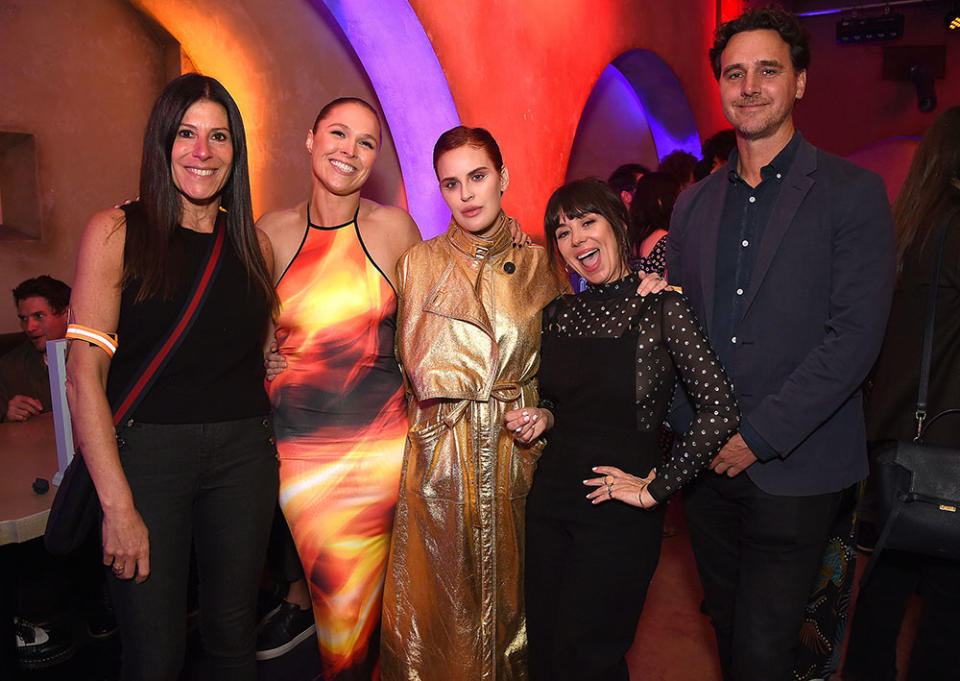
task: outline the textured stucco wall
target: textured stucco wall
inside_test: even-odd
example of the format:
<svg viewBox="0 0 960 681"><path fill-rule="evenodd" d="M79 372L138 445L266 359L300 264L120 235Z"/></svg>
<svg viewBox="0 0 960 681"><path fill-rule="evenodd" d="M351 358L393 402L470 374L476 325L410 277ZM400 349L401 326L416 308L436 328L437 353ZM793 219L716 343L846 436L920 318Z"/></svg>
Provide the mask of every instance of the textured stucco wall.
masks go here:
<svg viewBox="0 0 960 681"><path fill-rule="evenodd" d="M0 130L35 134L42 238L35 240L0 240L0 332L18 329L10 291L21 280L44 273L71 282L77 245L83 225L94 211L136 194L143 127L153 101L165 81L164 48L134 10L124 0L88 0L78 3L55 0L5 0L0 5Z"/></svg>
<svg viewBox="0 0 960 681"><path fill-rule="evenodd" d="M170 55L152 22L164 27L200 71L220 79L238 102L247 128L255 215L305 199L309 188L309 165L303 141L318 109L330 99L345 94L377 99L343 36L321 4L297 0L228 3L197 0L5 0L0 5L0 130L36 134L43 237L32 241L0 239L0 333L18 328L7 292L25 278L45 272L72 283L77 244L89 215L126 198L136 196L143 130L153 102L168 78ZM405 201L396 154L387 129L379 159L365 193L376 200L403 205Z"/></svg>

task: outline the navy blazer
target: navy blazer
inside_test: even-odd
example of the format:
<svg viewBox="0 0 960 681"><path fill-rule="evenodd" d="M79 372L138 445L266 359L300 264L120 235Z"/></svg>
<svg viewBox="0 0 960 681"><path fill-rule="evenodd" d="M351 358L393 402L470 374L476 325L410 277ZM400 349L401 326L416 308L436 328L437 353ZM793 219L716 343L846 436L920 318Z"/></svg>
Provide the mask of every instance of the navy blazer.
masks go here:
<svg viewBox="0 0 960 681"><path fill-rule="evenodd" d="M860 387L879 351L890 306L895 277L895 238L883 180L876 174L816 148L802 139L760 239L749 289L745 292L734 357L725 368L734 386L745 427L761 438L777 455L748 467L747 474L762 490L775 495L809 495L840 491L867 475L864 417ZM728 168L721 169L680 194L668 232L667 263L670 284L680 285L709 334L713 315L716 254L719 226L729 183Z"/></svg>

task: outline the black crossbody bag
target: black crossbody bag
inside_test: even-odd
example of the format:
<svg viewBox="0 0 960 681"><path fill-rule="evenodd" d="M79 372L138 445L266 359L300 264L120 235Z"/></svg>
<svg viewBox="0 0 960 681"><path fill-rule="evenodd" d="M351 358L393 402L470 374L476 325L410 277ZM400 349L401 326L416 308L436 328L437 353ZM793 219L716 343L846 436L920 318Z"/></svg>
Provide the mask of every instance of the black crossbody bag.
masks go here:
<svg viewBox="0 0 960 681"><path fill-rule="evenodd" d="M129 417L142 400L182 342L202 308L208 292L222 260L226 230L224 215L220 213L215 226L215 234L203 265L194 281L186 302L167 333L163 336L138 370L131 382L111 404L118 442L123 428ZM49 552L56 555L65 555L79 548L97 525L101 516L101 509L95 487L82 455L78 450L65 470L51 507L44 535L44 545Z"/></svg>
<svg viewBox="0 0 960 681"><path fill-rule="evenodd" d="M873 553L862 577L861 584L866 584L879 555L887 548L952 559L960 559L960 446L925 445L923 437L928 428L941 417L960 414L960 407L943 410L927 421L927 401L930 377L937 294L943 248L950 222L958 210L954 210L945 217L928 300L923 341L916 412L917 432L913 441L882 441L872 448L871 482L877 508L878 527L882 528Z"/></svg>

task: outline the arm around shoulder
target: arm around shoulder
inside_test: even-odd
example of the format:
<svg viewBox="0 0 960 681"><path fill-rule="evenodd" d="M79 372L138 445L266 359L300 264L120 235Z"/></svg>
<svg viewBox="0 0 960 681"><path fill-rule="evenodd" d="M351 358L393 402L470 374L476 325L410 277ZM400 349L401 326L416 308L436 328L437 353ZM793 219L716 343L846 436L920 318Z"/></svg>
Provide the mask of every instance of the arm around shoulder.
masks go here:
<svg viewBox="0 0 960 681"><path fill-rule="evenodd" d="M397 250L398 257L410 247L422 241L422 235L416 223L407 211L395 206L381 206L380 211L385 211L385 217L389 225L391 236Z"/></svg>

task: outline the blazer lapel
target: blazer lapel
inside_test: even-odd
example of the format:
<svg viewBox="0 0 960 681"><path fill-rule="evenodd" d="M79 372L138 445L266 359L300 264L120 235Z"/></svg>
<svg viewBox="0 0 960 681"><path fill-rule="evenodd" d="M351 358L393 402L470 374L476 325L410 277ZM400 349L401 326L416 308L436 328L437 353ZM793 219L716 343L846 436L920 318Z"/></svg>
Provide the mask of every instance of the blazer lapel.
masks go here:
<svg viewBox="0 0 960 681"><path fill-rule="evenodd" d="M751 281L743 303L741 320L750 307L761 285L779 247L798 210L800 205L815 182L809 175L815 171L817 166L816 148L802 139L794 160L771 212L768 223L764 227L760 240L759 248L751 277Z"/></svg>
<svg viewBox="0 0 960 681"><path fill-rule="evenodd" d="M702 225L699 242L696 247L699 252L703 310L699 311L701 323L709 334L712 325L715 290L715 280L716 258L719 228L727 192L727 169L720 169L708 181L715 180L712 187L704 187L705 198L693 219Z"/></svg>
<svg viewBox="0 0 960 681"><path fill-rule="evenodd" d="M434 288L427 297L423 307L423 311L470 323L476 326L493 339L493 330L486 312L473 287L465 274L457 272L458 267L455 256L448 261L447 265Z"/></svg>

